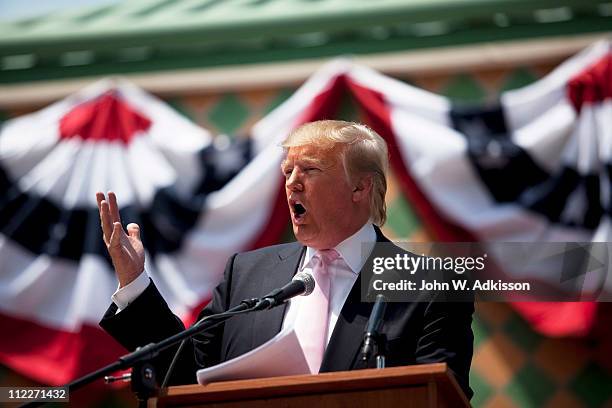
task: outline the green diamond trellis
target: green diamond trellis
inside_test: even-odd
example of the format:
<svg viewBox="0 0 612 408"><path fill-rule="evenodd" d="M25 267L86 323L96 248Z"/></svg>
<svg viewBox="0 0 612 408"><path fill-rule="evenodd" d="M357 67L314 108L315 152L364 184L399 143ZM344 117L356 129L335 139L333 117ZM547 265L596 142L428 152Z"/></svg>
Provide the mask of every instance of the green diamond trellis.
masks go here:
<svg viewBox="0 0 612 408"><path fill-rule="evenodd" d="M504 81L503 85L501 87L500 92L506 91L508 90L517 89L530 84L537 80L539 78L534 74L527 68L520 68L513 71L508 75Z"/></svg>
<svg viewBox="0 0 612 408"><path fill-rule="evenodd" d="M209 110L208 117L211 123L221 132L233 136L238 129L243 125L248 118L250 112L247 105L235 94L226 94Z"/></svg>
<svg viewBox="0 0 612 408"><path fill-rule="evenodd" d="M603 407L612 397L612 374L606 372L599 366L591 362L577 375L571 383L570 387L574 392L585 404L589 408L594 408Z"/></svg>
<svg viewBox="0 0 612 408"><path fill-rule="evenodd" d="M530 361L518 371L506 388L506 393L519 407L526 408L535 408L542 407L555 391L556 387L554 381L550 379L546 373Z"/></svg>
<svg viewBox="0 0 612 408"><path fill-rule="evenodd" d="M336 119L348 121L359 121L359 110L357 105L353 98L345 93L342 97L341 101L340 106L336 115Z"/></svg>
<svg viewBox="0 0 612 408"><path fill-rule="evenodd" d="M540 335L534 332L532 328L517 314L513 314L511 318L505 323L503 328L505 333L513 342L523 350L529 353L533 352L542 339Z"/></svg>
<svg viewBox="0 0 612 408"><path fill-rule="evenodd" d="M484 341L490 336L491 331L487 323L475 312L474 317L472 324L472 328L474 336L474 346L475 352L479 348Z"/></svg>
<svg viewBox="0 0 612 408"><path fill-rule="evenodd" d="M169 99L165 101L168 105L169 105L177 112L187 118L195 122L195 118L193 114L189 109L186 105L185 107L184 101L180 99Z"/></svg>
<svg viewBox="0 0 612 408"><path fill-rule="evenodd" d="M388 225L393 232L399 237L408 237L420 227L420 223L418 220L411 207L402 195L398 195L392 202L388 204L388 209L387 213L388 217Z"/></svg>
<svg viewBox="0 0 612 408"><path fill-rule="evenodd" d="M477 371L472 368L470 372L470 386L474 392L471 402L472 406L476 408L483 406L489 399L494 393L494 389Z"/></svg>
<svg viewBox="0 0 612 408"><path fill-rule="evenodd" d="M442 89L441 91L444 95L458 103L464 102L465 103L475 103L482 102L486 96L486 92L483 88L473 76L465 74L461 74L453 77Z"/></svg>
<svg viewBox="0 0 612 408"><path fill-rule="evenodd" d="M263 114L266 115L276 108L285 101L291 96L295 93L295 89L291 88L286 88L279 91L272 100L265 108Z"/></svg>

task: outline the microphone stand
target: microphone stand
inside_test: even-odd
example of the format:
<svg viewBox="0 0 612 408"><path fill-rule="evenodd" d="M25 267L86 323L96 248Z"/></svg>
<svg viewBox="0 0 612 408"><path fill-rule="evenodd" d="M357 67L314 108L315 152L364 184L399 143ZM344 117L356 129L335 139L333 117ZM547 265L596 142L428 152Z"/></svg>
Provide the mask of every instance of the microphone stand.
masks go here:
<svg viewBox="0 0 612 408"><path fill-rule="evenodd" d="M157 343L150 343L132 352L121 357L116 361L91 373L87 374L64 386L68 390L68 394L110 373L132 367L132 389L137 395L139 407L146 407L148 399L157 393L157 386L155 378L155 371L149 361L157 356L162 351L185 339L189 338L221 323L233 316L258 310L262 310L261 299L249 299L243 301L238 305L225 312L208 316L191 327ZM35 401L20 406L23 408L39 407L45 402ZM212 325L206 325L202 323L212 321Z"/></svg>
<svg viewBox="0 0 612 408"><path fill-rule="evenodd" d="M381 369L386 367L386 335L381 333L377 333L367 337L366 342L366 347L368 347L370 351L362 354L362 360L367 368L367 363L370 357L371 356L375 357L376 365L376 369Z"/></svg>
<svg viewBox="0 0 612 408"><path fill-rule="evenodd" d="M367 367L370 357L374 356L376 360L376 368L380 369L386 367L386 336L384 333L380 333L380 328L384 320L384 316L386 309L386 299L382 294L378 294L376 297L374 306L364 334L363 346L362 346L360 358L363 364Z"/></svg>
<svg viewBox="0 0 612 408"><path fill-rule="evenodd" d="M375 368L380 369L385 368L386 364L386 352L385 348L386 344L386 337L384 334L380 334L377 343L376 352L375 350L376 361L377 367Z"/></svg>

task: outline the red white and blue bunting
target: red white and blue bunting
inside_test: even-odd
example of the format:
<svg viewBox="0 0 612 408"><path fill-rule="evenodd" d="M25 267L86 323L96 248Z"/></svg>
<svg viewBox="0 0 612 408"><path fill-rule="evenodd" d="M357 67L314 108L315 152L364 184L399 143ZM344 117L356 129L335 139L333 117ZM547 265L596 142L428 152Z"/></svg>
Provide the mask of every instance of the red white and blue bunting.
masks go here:
<svg viewBox="0 0 612 408"><path fill-rule="evenodd" d="M448 241L611 241L610 171L612 148L612 59L609 43L597 43L531 86L502 94L497 105L472 109L455 107L447 98L421 90L345 60L333 61L310 78L292 97L252 127L250 139L224 144L150 95L123 81L102 81L40 111L5 122L0 132L0 328L11 336L0 336L0 362L44 383L61 384L111 361L123 351L96 326L117 285L101 236L94 192L112 190L117 192L123 221L140 223L147 254L147 269L173 310L188 321L190 314L208 300L230 254L277 242L289 221L279 168L283 153L278 143L292 129L304 122L334 117L344 92L351 93L363 113L365 121L389 142L393 170L399 175L401 187L434 239ZM579 335L588 332L596 311L595 303L522 303L515 305L538 331L551 335Z"/></svg>

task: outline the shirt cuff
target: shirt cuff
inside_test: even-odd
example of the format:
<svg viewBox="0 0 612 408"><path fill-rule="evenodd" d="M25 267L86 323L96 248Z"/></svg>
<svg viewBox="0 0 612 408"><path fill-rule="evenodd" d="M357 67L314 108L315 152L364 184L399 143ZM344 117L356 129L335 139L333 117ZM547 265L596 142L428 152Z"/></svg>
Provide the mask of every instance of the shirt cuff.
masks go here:
<svg viewBox="0 0 612 408"><path fill-rule="evenodd" d="M138 277L127 285L121 288L119 287L111 297L111 299L118 308L117 313L124 309L139 296L145 291L149 284L149 278L147 273L144 270Z"/></svg>

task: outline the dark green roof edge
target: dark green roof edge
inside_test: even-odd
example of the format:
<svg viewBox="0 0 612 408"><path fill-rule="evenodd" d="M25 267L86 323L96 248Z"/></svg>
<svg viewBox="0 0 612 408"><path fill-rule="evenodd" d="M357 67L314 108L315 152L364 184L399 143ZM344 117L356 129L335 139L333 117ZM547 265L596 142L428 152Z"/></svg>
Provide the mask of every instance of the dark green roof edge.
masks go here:
<svg viewBox="0 0 612 408"><path fill-rule="evenodd" d="M416 0L402 3L398 0L381 0L372 3L389 5L368 16L360 12L320 15L318 19L307 13L289 18L272 19L272 15L249 19L236 26L207 23L196 26L187 24L180 30L173 24L162 24L153 29L134 28L128 33L127 29L110 29L99 35L67 36L64 41L58 36L50 36L44 41L34 41L34 37L17 39L3 38L0 26L0 83L7 83L54 79L208 67L329 57L345 54L370 54L476 43L571 35L612 31L612 7L602 8L599 1L557 0L454 0ZM568 17L546 22L536 18L537 11L553 6L553 11L567 9ZM271 5L281 1L320 4L367 4L360 0L321 0L314 2L303 0L267 0ZM495 20L501 15L505 21Z"/></svg>
<svg viewBox="0 0 612 408"><path fill-rule="evenodd" d="M30 23L22 33L18 32L19 22L11 24L0 24L0 55L21 52L61 52L80 49L104 49L110 46L131 46L135 44L150 44L169 43L180 40L205 44L255 38L267 38L313 32L339 32L364 28L374 25L382 26L450 20L487 18L496 13L503 13L521 18L536 10L567 7L578 12L585 10L592 12L600 4L610 2L593 0L448 0L411 1L387 0L365 2L358 0L346 1L346 7L327 11L324 5L338 3L337 1L304 1L302 7L294 13L283 12L257 13L251 17L239 17L240 9L236 9L234 14L217 16L212 13L203 12L198 16L181 20L174 14L169 14L163 23L146 19L127 21L119 17L110 20L105 24L95 25L95 20L74 24L74 19L67 18L66 23L55 30L36 30L37 24ZM44 25L47 20L43 19L38 23Z"/></svg>

